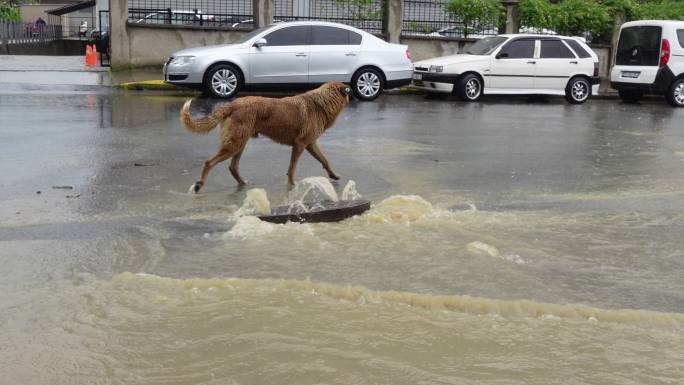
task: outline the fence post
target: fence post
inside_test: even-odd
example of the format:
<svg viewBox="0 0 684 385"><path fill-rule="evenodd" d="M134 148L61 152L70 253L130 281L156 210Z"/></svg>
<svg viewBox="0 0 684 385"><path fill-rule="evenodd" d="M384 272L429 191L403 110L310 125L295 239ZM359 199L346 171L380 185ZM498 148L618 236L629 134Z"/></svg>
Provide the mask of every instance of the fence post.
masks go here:
<svg viewBox="0 0 684 385"><path fill-rule="evenodd" d="M519 4L519 0L502 0L502 4L506 7L506 15L505 34L514 34L519 32L520 26Z"/></svg>
<svg viewBox="0 0 684 385"><path fill-rule="evenodd" d="M253 6L253 18L255 22L255 28L260 28L269 25L273 23L273 17L275 9L275 0L252 0Z"/></svg>
<svg viewBox="0 0 684 385"><path fill-rule="evenodd" d="M111 63L113 67L125 67L131 65L130 45L127 27L128 13L128 0L110 0L110 27Z"/></svg>
<svg viewBox="0 0 684 385"><path fill-rule="evenodd" d="M382 31L385 36L387 41L391 43L399 43L401 35L404 11L404 0L383 0L382 5L383 18L382 25Z"/></svg>

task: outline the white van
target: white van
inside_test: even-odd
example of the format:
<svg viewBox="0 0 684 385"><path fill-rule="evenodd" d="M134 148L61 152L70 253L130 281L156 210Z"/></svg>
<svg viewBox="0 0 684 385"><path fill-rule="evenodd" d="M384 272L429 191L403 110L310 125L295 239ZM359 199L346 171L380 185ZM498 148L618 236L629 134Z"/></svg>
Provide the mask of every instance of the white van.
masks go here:
<svg viewBox="0 0 684 385"><path fill-rule="evenodd" d="M684 21L654 20L631 21L622 25L617 48L614 55L614 65L611 71L611 86L618 91L622 100L626 102L636 102L646 93L665 95L668 102L675 107L684 107Z"/></svg>

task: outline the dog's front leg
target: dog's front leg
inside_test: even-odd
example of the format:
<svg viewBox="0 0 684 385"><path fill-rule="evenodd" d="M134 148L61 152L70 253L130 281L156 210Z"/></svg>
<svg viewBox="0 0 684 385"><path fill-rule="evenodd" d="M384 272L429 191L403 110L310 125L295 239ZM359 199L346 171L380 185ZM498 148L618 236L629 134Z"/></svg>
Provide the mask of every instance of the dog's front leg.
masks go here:
<svg viewBox="0 0 684 385"><path fill-rule="evenodd" d="M331 168L329 162L325 157L314 141L306 147L307 151L316 159L321 163L323 167L327 172L329 177L334 180L339 180L340 178Z"/></svg>
<svg viewBox="0 0 684 385"><path fill-rule="evenodd" d="M288 178L288 182L290 185L294 185L294 177L298 160L302 153L305 147L303 143L295 141L293 145L290 164L287 174Z"/></svg>

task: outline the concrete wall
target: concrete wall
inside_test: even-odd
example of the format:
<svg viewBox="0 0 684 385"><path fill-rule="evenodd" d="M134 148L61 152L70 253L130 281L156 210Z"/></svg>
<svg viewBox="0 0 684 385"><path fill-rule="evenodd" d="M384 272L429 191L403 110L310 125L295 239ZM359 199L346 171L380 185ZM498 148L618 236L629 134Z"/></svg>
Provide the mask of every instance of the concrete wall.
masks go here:
<svg viewBox="0 0 684 385"><path fill-rule="evenodd" d="M21 21L25 23L33 23L40 17L47 22L48 22L50 16L44 11L52 9L59 8L69 3L65 1L65 4L29 4L20 6L20 13Z"/></svg>
<svg viewBox="0 0 684 385"><path fill-rule="evenodd" d="M401 44L408 45L413 62L435 57L462 53L471 45L475 42L475 40L469 39L455 40L442 38L413 37L401 37Z"/></svg>
<svg viewBox="0 0 684 385"><path fill-rule="evenodd" d="M130 66L161 66L172 53L187 48L229 43L237 40L246 32L242 31L233 31L196 27L188 27L178 28L178 26L144 26L127 24L129 43Z"/></svg>

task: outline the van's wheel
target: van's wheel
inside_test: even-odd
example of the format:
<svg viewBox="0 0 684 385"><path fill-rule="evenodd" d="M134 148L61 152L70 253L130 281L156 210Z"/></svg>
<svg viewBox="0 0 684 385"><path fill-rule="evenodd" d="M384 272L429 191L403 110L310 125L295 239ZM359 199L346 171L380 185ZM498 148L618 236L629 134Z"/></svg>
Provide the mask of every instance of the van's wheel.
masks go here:
<svg viewBox="0 0 684 385"><path fill-rule="evenodd" d="M360 100L369 101L376 99L382 93L384 86L384 82L382 74L378 70L371 68L362 68L353 75L352 80L352 87L355 97Z"/></svg>
<svg viewBox="0 0 684 385"><path fill-rule="evenodd" d="M209 69L205 74L203 85L203 91L208 95L219 98L230 98L236 96L242 86L242 78L240 72L233 66L229 64L220 64Z"/></svg>
<svg viewBox="0 0 684 385"><path fill-rule="evenodd" d="M619 90L618 93L621 100L626 103L636 103L642 98L643 94L643 93L639 91L627 90Z"/></svg>
<svg viewBox="0 0 684 385"><path fill-rule="evenodd" d="M675 81L667 94L667 99L668 103L675 107L684 107L684 79L680 79Z"/></svg>
<svg viewBox="0 0 684 385"><path fill-rule="evenodd" d="M587 101L591 93L591 86L587 78L581 77L575 77L570 80L567 85L565 91L566 98L569 103L574 104L581 104Z"/></svg>
<svg viewBox="0 0 684 385"><path fill-rule="evenodd" d="M482 94L482 83L479 77L471 73L464 76L456 83L454 91L456 95L460 100L468 102L472 102L478 100Z"/></svg>

